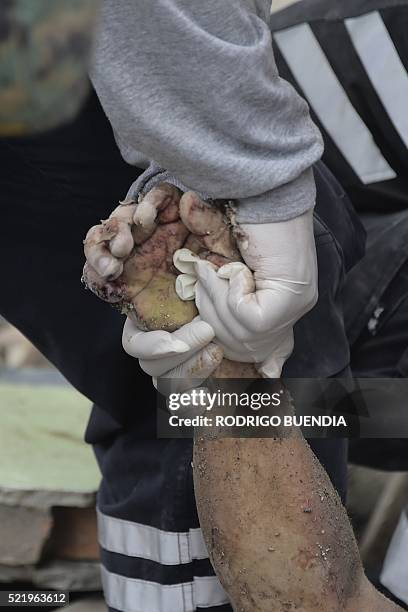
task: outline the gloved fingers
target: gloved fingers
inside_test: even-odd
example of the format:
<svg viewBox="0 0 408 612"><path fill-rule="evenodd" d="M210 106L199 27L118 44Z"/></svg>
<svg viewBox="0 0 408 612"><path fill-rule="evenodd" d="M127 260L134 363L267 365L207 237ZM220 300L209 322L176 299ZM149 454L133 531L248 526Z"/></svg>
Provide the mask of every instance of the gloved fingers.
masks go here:
<svg viewBox="0 0 408 612"><path fill-rule="evenodd" d="M210 262L201 260L200 258L188 249L182 248L175 252L173 259L174 266L183 273L177 277L175 288L178 295L183 301L195 299L197 284L199 280L214 306L216 312L229 332L231 336L242 341L248 340L253 338L254 334L245 329L235 317L228 311L227 296L229 289L228 283L224 281L229 279L232 275L243 268L247 270L246 266L239 262L232 263L230 262L217 271L215 266ZM248 269L249 274L252 280L252 276Z"/></svg>
<svg viewBox="0 0 408 612"><path fill-rule="evenodd" d="M200 260L195 261L194 266L197 277L205 288L210 297L214 297L217 292L217 288L225 284L222 280L218 278L216 266L206 260Z"/></svg>
<svg viewBox="0 0 408 612"><path fill-rule="evenodd" d="M178 206L180 199L180 192L176 187L168 183L162 183L148 192L138 204L133 219L135 224L143 227L144 228L150 228L155 225L158 214L169 206L173 208L176 203L178 208Z"/></svg>
<svg viewBox="0 0 408 612"><path fill-rule="evenodd" d="M183 341L189 346L191 350L197 350L203 348L213 340L215 336L215 332L210 324L203 320L198 314L190 323L186 324L171 334L176 338Z"/></svg>
<svg viewBox="0 0 408 612"><path fill-rule="evenodd" d="M236 261L238 262L229 262L224 265L218 269L217 274L219 277L228 280L230 280L237 276L241 272L245 272L249 284L248 289L249 293L251 291L251 287L255 288L255 284L251 270L242 262Z"/></svg>
<svg viewBox="0 0 408 612"><path fill-rule="evenodd" d="M291 329L284 337L280 344L279 344L265 361L256 367L263 378L280 378L284 364L290 356L294 347L294 341L293 330Z"/></svg>
<svg viewBox="0 0 408 612"><path fill-rule="evenodd" d="M232 263L224 266L218 270L218 276L229 281L228 302L232 307L233 310L243 301L249 302L253 297L256 290L255 280L252 272L245 264L239 263Z"/></svg>
<svg viewBox="0 0 408 612"><path fill-rule="evenodd" d="M195 300L197 279L195 275L184 274L180 274L176 279L175 286L175 290L180 299L184 301L190 301Z"/></svg>
<svg viewBox="0 0 408 612"><path fill-rule="evenodd" d="M207 345L214 337L214 331L211 326L197 317L191 322L172 333L160 330L147 332L141 331L133 321L128 317L125 323L123 331L122 340L124 350L130 355L136 358L151 361L156 360L162 362L163 359L170 359L170 364L163 372L179 364L179 360L185 360L187 354L191 352L195 352ZM175 358L174 364L171 360Z"/></svg>
<svg viewBox="0 0 408 612"><path fill-rule="evenodd" d="M240 267L231 265L224 266L217 272L224 278L229 278L228 304L232 314L242 322L246 328L252 331L258 331L259 318L265 316L258 303L257 298L255 282L252 272L245 265L241 264ZM270 328L263 330L268 332Z"/></svg>
<svg viewBox="0 0 408 612"><path fill-rule="evenodd" d="M302 311L302 297L291 291L284 285L277 281L264 281L255 285L254 277L248 268L243 267L232 274L229 282L228 305L232 315L248 330L254 334L261 334L279 330L282 326L286 326L291 321L295 322L299 318L294 315Z"/></svg>
<svg viewBox="0 0 408 612"><path fill-rule="evenodd" d="M160 378L164 383L164 387L167 391L171 389L171 392L178 393L186 391L198 387L214 373L223 360L223 350L219 345L212 342L185 361L174 368L163 374ZM163 379L172 379L168 388L168 381Z"/></svg>
<svg viewBox="0 0 408 612"><path fill-rule="evenodd" d="M177 270L184 274L195 275L196 273L196 268L195 264L200 261L200 258L188 248L183 248L176 250L173 256L173 263Z"/></svg>
<svg viewBox="0 0 408 612"><path fill-rule="evenodd" d="M243 264L237 264L233 263L222 267L218 272L219 275L229 279L229 289L227 299L231 313L244 327L248 331L252 334L260 334L267 333L274 329L277 309L277 304L273 303L272 295L270 288L263 290L257 290L254 276L250 269Z"/></svg>
<svg viewBox="0 0 408 612"><path fill-rule="evenodd" d="M234 300L235 282L237 277L241 293L243 288L250 293L254 289L255 285L252 273L242 262L231 262L223 266L215 273L212 267L201 262L195 265L198 273L199 282L205 289L210 298L221 321L232 337L244 345L249 351L257 353L257 347L262 347L268 340L263 330L259 333L251 329L242 324L242 319L238 318L233 310L229 306L230 294ZM254 356L254 361L258 360ZM247 359L249 362L253 359Z"/></svg>
<svg viewBox="0 0 408 612"><path fill-rule="evenodd" d="M262 377L263 378L273 379L277 379L281 377L282 370L285 363L289 355L285 356L279 355L274 355L267 359L258 370Z"/></svg>
<svg viewBox="0 0 408 612"><path fill-rule="evenodd" d="M253 361L249 352L243 347L242 342L239 342L220 318L216 311L212 300L209 296L204 287L199 283L197 283L196 290L196 304L202 318L206 320L211 326L215 333L215 336L223 348L225 357L233 361L244 362Z"/></svg>
<svg viewBox="0 0 408 612"><path fill-rule="evenodd" d="M263 297L267 297L269 294L264 295L258 290L253 273L246 265L240 262L234 262L224 266L218 270L218 276L229 281L229 285L227 297L227 301L231 315L235 321L239 322L240 327L236 326L237 330L236 337L241 341L246 342L254 340L262 342L265 337L265 333L271 332L272 326L272 320L276 311L272 304L264 304ZM268 322L265 324L264 319Z"/></svg>
<svg viewBox="0 0 408 612"><path fill-rule="evenodd" d="M176 280L175 289L178 296L184 301L194 300L195 296L195 290L197 279L195 271L195 263L199 261L199 257L187 248L181 248L176 251L173 256L173 263L177 270L181 271Z"/></svg>
<svg viewBox="0 0 408 612"><path fill-rule="evenodd" d="M247 330L240 320L230 311L228 301L228 296L230 288L228 280L220 277L214 265L207 261L200 260L195 263L196 274L199 282L196 286L196 295L198 285L201 284L212 302L219 319L232 336L238 339L247 338L248 334ZM243 266L243 264L236 263L236 265Z"/></svg>
<svg viewBox="0 0 408 612"><path fill-rule="evenodd" d="M149 375L156 378L163 377L167 372L172 371L193 357L196 356L199 351L190 350L184 353L167 357L164 357L160 359L139 359L139 365L144 372Z"/></svg>
<svg viewBox="0 0 408 612"><path fill-rule="evenodd" d="M202 321L194 324L195 326L192 331L187 331L182 328L171 334L173 336L181 331L181 337L186 339L181 341L184 346L190 346L188 351L175 353L157 358L139 359L140 366L145 372L151 376L159 377L182 364L198 353L202 349L207 346L214 336L214 332L208 324ZM188 326L191 327L192 323Z"/></svg>
<svg viewBox="0 0 408 612"><path fill-rule="evenodd" d="M147 332L141 331L133 321L128 317L123 328L122 341L123 348L129 355L139 359L161 359L161 358L188 352L191 348L186 343L176 338L169 332L159 330Z"/></svg>

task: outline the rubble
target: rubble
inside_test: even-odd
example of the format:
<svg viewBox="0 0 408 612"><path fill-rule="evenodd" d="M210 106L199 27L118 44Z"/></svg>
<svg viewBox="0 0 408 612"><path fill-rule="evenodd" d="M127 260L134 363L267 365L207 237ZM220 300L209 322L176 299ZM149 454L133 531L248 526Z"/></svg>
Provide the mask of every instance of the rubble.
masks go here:
<svg viewBox="0 0 408 612"><path fill-rule="evenodd" d="M95 497L100 477L92 451L82 440L90 409L89 402L69 386L60 374L50 369L6 369L0 367L0 456L0 583L8 583L18 581L31 582L35 587L66 590L93 591L101 588L100 580L96 526Z"/></svg>

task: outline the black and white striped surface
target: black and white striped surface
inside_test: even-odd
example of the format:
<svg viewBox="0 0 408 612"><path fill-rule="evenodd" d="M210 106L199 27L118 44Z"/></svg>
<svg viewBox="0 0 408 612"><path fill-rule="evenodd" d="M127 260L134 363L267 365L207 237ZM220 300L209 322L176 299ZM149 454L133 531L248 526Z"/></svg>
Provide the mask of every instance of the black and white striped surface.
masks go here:
<svg viewBox="0 0 408 612"><path fill-rule="evenodd" d="M276 60L281 76L291 82L308 101L315 121L322 130L326 146L324 160L349 193L355 206L361 210L395 211L408 207L408 40L407 36L408 14L408 0L343 0L339 2L331 0L303 0L272 16L271 22Z"/></svg>
<svg viewBox="0 0 408 612"><path fill-rule="evenodd" d="M208 560L208 554L203 539L201 529L197 528L181 531L167 531L145 524L112 517L98 512L98 528L99 538L102 549L102 580L106 599L110 607L119 610L149 610L149 612L192 612L198 609L230 610L230 607L224 607L228 599Z"/></svg>

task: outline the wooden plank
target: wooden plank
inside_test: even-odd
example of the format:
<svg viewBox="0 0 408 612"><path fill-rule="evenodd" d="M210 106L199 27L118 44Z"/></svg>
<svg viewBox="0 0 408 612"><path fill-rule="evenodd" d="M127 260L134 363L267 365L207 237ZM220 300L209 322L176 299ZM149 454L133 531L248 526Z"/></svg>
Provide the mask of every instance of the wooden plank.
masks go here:
<svg viewBox="0 0 408 612"><path fill-rule="evenodd" d="M47 550L47 555L57 559L72 560L99 560L99 548L97 538L97 523L96 512L94 508L54 508L52 513L54 521L54 525Z"/></svg>

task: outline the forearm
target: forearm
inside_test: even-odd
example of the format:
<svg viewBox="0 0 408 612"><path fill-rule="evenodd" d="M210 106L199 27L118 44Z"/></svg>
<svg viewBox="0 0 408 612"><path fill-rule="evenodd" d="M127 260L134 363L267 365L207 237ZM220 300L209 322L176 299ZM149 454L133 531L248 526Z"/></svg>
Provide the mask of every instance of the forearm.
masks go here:
<svg viewBox="0 0 408 612"><path fill-rule="evenodd" d="M185 186L213 198L236 199L243 221L258 221L257 207L268 215L261 220L279 220L295 216L314 206L314 183L310 168L322 152L320 135L310 119L306 103L278 76L273 55L267 17L270 3L233 0L221 4L214 0L205 3L182 0L167 0L157 3L138 3L128 0L119 3L105 0L91 75L98 94L115 131L123 156L132 164L139 158L138 151L170 172Z"/></svg>

